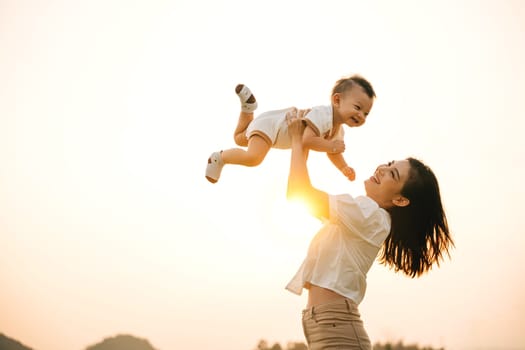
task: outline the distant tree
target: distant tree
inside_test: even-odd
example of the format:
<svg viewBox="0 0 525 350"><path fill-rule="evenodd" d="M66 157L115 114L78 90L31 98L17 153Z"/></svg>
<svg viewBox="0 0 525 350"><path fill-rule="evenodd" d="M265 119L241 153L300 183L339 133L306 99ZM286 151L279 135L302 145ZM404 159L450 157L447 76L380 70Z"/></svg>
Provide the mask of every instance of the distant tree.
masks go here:
<svg viewBox="0 0 525 350"><path fill-rule="evenodd" d="M305 343L297 342L289 342L286 347L287 348L283 348L278 342L274 344L270 347L267 341L263 339L258 342L258 343L255 349L256 350L306 350L308 349Z"/></svg>
<svg viewBox="0 0 525 350"><path fill-rule="evenodd" d="M415 344L404 345L402 341L397 342L396 344L388 342L384 344L379 343L375 343L373 346L373 350L446 350L443 348L435 348L428 346L420 347L419 345Z"/></svg>
<svg viewBox="0 0 525 350"><path fill-rule="evenodd" d="M373 346L373 350L446 350L442 347L440 348L436 348L429 346L425 346L421 347L416 344L403 344L403 341L398 341L400 342L394 343L388 342L383 344L381 343L375 343ZM280 344L276 343L270 347L268 341L261 339L254 350L309 350L306 344L302 342L291 342L287 343L286 348L282 348ZM101 350L105 350L107 349L99 349ZM93 349L87 349L88 350L93 350ZM98 349L94 349L95 350L100 350Z"/></svg>
<svg viewBox="0 0 525 350"><path fill-rule="evenodd" d="M273 346L269 347L269 345L267 341L263 339L259 341L257 345L256 350L283 350L280 344L279 343L275 343Z"/></svg>
<svg viewBox="0 0 525 350"><path fill-rule="evenodd" d="M280 344L279 343L275 343L270 349L271 350L283 350Z"/></svg>
<svg viewBox="0 0 525 350"><path fill-rule="evenodd" d="M259 341L255 349L256 350L268 350L268 344L266 340L263 339Z"/></svg>
<svg viewBox="0 0 525 350"><path fill-rule="evenodd" d="M289 342L287 345L286 350L308 350L308 348L306 344L302 342Z"/></svg>
<svg viewBox="0 0 525 350"><path fill-rule="evenodd" d="M87 347L86 350L156 350L147 340L139 338L129 335L118 335L114 337L106 338L101 342L97 344Z"/></svg>
<svg viewBox="0 0 525 350"><path fill-rule="evenodd" d="M31 348L27 347L18 341L8 337L1 333L0 334L0 350L32 350Z"/></svg>

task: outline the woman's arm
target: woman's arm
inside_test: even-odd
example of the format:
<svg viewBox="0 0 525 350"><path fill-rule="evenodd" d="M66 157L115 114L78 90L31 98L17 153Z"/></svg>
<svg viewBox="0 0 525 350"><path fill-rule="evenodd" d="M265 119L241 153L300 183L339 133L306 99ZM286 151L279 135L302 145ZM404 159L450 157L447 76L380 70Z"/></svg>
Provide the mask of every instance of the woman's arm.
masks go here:
<svg viewBox="0 0 525 350"><path fill-rule="evenodd" d="M305 111L296 111L296 115L289 115L288 122L289 132L292 138L291 155L290 170L288 180L287 199L292 200L299 199L305 203L313 215L319 218L328 218L329 214L329 205L328 194L313 187L310 180L306 162L306 151L302 141L302 136L305 126L302 119Z"/></svg>

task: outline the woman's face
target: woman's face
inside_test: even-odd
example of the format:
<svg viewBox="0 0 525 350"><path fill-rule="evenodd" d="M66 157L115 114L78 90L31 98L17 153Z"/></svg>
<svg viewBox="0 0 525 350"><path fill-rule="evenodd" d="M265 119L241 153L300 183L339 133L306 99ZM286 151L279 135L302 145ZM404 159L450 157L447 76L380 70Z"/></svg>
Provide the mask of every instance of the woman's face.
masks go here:
<svg viewBox="0 0 525 350"><path fill-rule="evenodd" d="M401 195L401 191L409 176L410 168L410 164L408 160L401 160L397 161L392 161L387 164L379 165L371 177L364 182L366 195L377 202L380 207L387 209L396 206L405 206L409 204L409 200Z"/></svg>

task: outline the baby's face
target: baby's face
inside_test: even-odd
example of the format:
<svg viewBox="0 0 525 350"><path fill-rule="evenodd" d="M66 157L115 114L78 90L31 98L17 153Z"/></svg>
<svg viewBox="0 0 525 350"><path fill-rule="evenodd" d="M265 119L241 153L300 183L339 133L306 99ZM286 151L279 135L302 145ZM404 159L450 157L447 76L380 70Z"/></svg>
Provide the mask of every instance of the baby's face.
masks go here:
<svg viewBox="0 0 525 350"><path fill-rule="evenodd" d="M373 104L373 99L368 96L360 86L354 86L351 90L337 94L332 97L332 101L334 108L334 112L340 121L350 127L357 127L364 124Z"/></svg>

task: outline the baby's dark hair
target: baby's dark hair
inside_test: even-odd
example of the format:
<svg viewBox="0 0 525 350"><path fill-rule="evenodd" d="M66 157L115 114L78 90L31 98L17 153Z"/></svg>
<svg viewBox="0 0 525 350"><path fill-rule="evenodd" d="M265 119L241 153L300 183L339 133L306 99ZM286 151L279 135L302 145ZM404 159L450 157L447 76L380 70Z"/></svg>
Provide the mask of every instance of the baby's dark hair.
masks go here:
<svg viewBox="0 0 525 350"><path fill-rule="evenodd" d="M364 90L368 97L372 99L376 97L375 92L370 82L361 76L359 75L352 75L352 76L339 79L335 84L332 90L332 95L337 93L341 93L349 90L356 85L360 86Z"/></svg>
<svg viewBox="0 0 525 350"><path fill-rule="evenodd" d="M380 263L390 266L396 271L401 271L411 277L417 277L430 270L434 264L439 265L445 254L449 256L449 248L454 246L449 230L446 217L442 203L437 179L431 169L419 160L412 158L408 158L410 165L409 177L400 193L411 201L407 207L394 207L389 210L391 217L391 230L383 245L379 259Z"/></svg>

